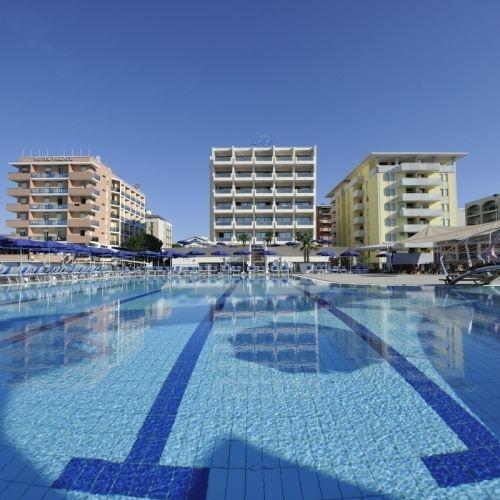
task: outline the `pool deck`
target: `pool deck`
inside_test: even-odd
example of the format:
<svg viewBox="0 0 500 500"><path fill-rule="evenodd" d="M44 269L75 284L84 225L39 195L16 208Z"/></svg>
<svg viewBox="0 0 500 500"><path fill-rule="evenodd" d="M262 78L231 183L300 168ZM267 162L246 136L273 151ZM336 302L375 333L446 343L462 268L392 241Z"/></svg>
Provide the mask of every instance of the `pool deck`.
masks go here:
<svg viewBox="0 0 500 500"><path fill-rule="evenodd" d="M426 275L392 274L378 273L352 274L344 273L336 274L317 273L319 274L296 274L295 276L326 282L340 284L363 285L396 286L402 286L406 285L417 286L427 286L440 285L444 284L443 279L445 275Z"/></svg>

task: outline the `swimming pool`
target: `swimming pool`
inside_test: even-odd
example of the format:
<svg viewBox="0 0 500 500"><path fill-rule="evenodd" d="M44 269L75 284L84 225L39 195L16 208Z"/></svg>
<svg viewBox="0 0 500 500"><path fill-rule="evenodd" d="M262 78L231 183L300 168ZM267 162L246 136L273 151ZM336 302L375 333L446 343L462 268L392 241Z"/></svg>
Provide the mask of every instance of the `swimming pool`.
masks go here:
<svg viewBox="0 0 500 500"><path fill-rule="evenodd" d="M216 278L189 280L170 278L59 286L0 292L0 496L7 498L89 498L100 495L156 498L265 499L390 497L395 498L491 498L500 496L500 290L496 288L327 286L303 281Z"/></svg>

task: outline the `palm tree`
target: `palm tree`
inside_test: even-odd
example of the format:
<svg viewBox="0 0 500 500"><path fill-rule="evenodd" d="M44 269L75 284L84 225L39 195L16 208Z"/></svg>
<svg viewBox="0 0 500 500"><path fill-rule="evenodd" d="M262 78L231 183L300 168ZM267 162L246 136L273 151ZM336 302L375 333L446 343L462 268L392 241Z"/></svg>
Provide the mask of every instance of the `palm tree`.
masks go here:
<svg viewBox="0 0 500 500"><path fill-rule="evenodd" d="M242 244L244 247L248 241L249 237L250 236L246 233L241 233L238 235L238 239Z"/></svg>
<svg viewBox="0 0 500 500"><path fill-rule="evenodd" d="M316 247L315 246L311 233L300 233L297 238L297 239L301 244L301 249L303 252L304 258L304 262L309 263L310 261L309 256L310 258L310 250Z"/></svg>
<svg viewBox="0 0 500 500"><path fill-rule="evenodd" d="M270 232L266 232L265 235L264 239L269 246L272 242L274 236L273 232L269 231Z"/></svg>

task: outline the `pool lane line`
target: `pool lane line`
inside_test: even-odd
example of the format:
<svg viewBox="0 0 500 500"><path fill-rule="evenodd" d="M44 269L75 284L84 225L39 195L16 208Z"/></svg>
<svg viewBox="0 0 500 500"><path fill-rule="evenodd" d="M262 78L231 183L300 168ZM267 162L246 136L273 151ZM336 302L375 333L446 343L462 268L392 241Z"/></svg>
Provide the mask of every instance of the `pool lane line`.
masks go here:
<svg viewBox="0 0 500 500"><path fill-rule="evenodd" d="M111 462L100 459L75 457L71 459L58 479L53 483L52 488L102 495L122 495L145 498L177 498L197 500L205 497L208 483L209 467L197 468L160 465L160 460L174 423L183 397L202 350L214 324L216 313L222 310L228 297L238 285L239 279L225 291L209 309L191 335L163 383L138 433L135 441L125 461L121 463Z"/></svg>
<svg viewBox="0 0 500 500"><path fill-rule="evenodd" d="M64 326L70 323L92 315L108 308L134 301L147 296L158 293L164 289L159 288L152 291L144 293L124 299L119 299L103 305L78 313L64 315L61 319L22 331L5 339L0 339L0 349L25 340L39 334L53 329L59 327Z"/></svg>
<svg viewBox="0 0 500 500"><path fill-rule="evenodd" d="M469 449L462 451L434 455L421 458L427 468L440 487L450 487L468 483L475 483L500 477L500 443L494 434L489 431L485 426L404 356L373 332L337 307L318 295L313 294L305 288L293 285L306 296L331 313L346 325L364 341L395 369L398 373L440 417L444 422Z"/></svg>

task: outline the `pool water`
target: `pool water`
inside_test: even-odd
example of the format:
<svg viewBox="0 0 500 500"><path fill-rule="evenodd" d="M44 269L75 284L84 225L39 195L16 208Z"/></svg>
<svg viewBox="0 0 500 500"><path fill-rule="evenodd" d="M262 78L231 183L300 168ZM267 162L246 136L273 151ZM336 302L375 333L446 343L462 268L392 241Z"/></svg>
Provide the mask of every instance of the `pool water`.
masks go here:
<svg viewBox="0 0 500 500"><path fill-rule="evenodd" d="M194 280L170 278L44 287L0 292L0 498L98 498L102 497L244 499L420 498L500 498L500 289L493 287L406 287L328 286L304 281L211 278Z"/></svg>

